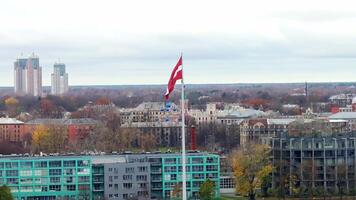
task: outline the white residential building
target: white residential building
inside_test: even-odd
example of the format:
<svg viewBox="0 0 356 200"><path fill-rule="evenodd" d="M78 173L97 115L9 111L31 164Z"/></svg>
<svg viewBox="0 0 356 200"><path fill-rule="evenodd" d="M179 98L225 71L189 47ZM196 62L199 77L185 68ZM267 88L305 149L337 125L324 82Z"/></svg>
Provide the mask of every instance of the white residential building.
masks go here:
<svg viewBox="0 0 356 200"><path fill-rule="evenodd" d="M15 93L18 95L24 95L41 96L42 94L42 67L40 67L39 62L39 57L33 54L31 56L27 58L23 57L18 58L14 63L14 85Z"/></svg>
<svg viewBox="0 0 356 200"><path fill-rule="evenodd" d="M54 66L54 70L51 76L51 94L56 95L61 95L67 92L68 90L68 73L66 73L65 66L65 64L61 63L55 63Z"/></svg>

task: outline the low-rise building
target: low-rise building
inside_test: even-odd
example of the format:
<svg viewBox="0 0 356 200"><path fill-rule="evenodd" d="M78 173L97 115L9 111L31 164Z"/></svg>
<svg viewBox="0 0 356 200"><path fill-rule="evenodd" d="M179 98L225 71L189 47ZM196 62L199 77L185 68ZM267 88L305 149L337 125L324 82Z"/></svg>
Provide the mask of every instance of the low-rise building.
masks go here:
<svg viewBox="0 0 356 200"><path fill-rule="evenodd" d="M177 122L179 121L181 117L181 113L179 108L176 104L172 103L156 102L144 102L134 108L125 108L119 109L121 119L121 123L147 122Z"/></svg>
<svg viewBox="0 0 356 200"><path fill-rule="evenodd" d="M180 142L181 134L182 124L178 122L134 122L132 123L127 123L122 125L121 127L123 128L130 129L134 129L138 134L143 135L153 135L157 143L157 145L167 147L175 147L180 146Z"/></svg>
<svg viewBox="0 0 356 200"><path fill-rule="evenodd" d="M10 118L6 117L4 118L0 118L0 141L15 142L21 142L23 141L24 131L24 122L18 120L14 118Z"/></svg>
<svg viewBox="0 0 356 200"><path fill-rule="evenodd" d="M295 137L273 137L270 143L272 152L272 162L275 169L276 169L272 175L272 187L275 189L281 189L290 193L288 194L295 195L293 191L301 190L301 194L305 193L309 193L317 191L333 194L341 190L345 193L351 192L356 186L356 151L355 134L346 134L342 136L317 136Z"/></svg>
<svg viewBox="0 0 356 200"><path fill-rule="evenodd" d="M63 126L67 129L68 139L69 142L76 142L80 140L82 140L89 135L89 134L98 123L97 121L89 118L81 118L77 119L37 119L31 120L25 123L26 129L25 127L25 132L31 134L35 131L37 127L42 125L47 126Z"/></svg>
<svg viewBox="0 0 356 200"><path fill-rule="evenodd" d="M109 155L71 156L65 155L61 156L57 155L47 156L26 157L20 156L4 156L0 157L0 184L9 186L13 195L16 200L46 199L50 200L65 199L106 199L110 200L123 199L172 199L176 194L177 189L181 187L182 178L181 153L160 153L154 154L150 153L146 154ZM187 153L187 190L188 198L198 198L201 184L208 179L214 182L214 189L215 197L220 197L220 160L218 155L206 153L198 153Z"/></svg>
<svg viewBox="0 0 356 200"><path fill-rule="evenodd" d="M289 125L295 121L297 120L293 118L284 118L272 119L260 118L258 119L248 119L243 121L240 126L240 145L243 146L251 142L256 143L260 143L267 144L271 137L273 137L278 136L284 134L288 134L289 130Z"/></svg>
<svg viewBox="0 0 356 200"><path fill-rule="evenodd" d="M342 108L352 104L352 100L355 96L356 98L356 94L337 94L339 95L334 95L329 98L330 103L334 106L336 106L340 108L340 107Z"/></svg>

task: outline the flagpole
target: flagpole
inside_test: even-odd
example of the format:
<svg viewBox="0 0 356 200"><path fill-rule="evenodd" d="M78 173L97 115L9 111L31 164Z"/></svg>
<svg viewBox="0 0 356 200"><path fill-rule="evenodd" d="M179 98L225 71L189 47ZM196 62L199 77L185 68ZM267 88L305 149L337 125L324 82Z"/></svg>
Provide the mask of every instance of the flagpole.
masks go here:
<svg viewBox="0 0 356 200"><path fill-rule="evenodd" d="M186 157L185 140L185 112L184 103L185 105L184 98L184 92L185 86L184 88L183 71L184 73L183 66L183 60L182 62L182 74L181 85L182 89L181 96L181 102L182 120L182 145L181 143L182 147L182 200L187 200L186 180ZM182 55L181 53L181 57L182 59Z"/></svg>

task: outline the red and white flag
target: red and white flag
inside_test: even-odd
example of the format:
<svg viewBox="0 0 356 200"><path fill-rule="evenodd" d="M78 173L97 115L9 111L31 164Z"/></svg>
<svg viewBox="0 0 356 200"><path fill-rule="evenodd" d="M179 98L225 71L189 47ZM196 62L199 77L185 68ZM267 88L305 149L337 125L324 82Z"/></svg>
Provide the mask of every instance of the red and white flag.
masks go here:
<svg viewBox="0 0 356 200"><path fill-rule="evenodd" d="M171 92L173 91L177 80L181 80L183 79L182 56L181 56L178 61L172 72L167 86L167 90L165 94L166 99L168 99Z"/></svg>

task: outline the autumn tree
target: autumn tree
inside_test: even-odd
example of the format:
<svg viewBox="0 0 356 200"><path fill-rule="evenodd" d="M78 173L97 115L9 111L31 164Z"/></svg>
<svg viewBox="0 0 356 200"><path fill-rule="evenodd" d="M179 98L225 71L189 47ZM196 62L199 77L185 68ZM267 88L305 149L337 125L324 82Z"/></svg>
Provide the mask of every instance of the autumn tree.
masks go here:
<svg viewBox="0 0 356 200"><path fill-rule="evenodd" d="M209 179L207 180L201 184L199 191L199 195L201 200L213 200L215 196L215 189L214 189L215 187L214 182Z"/></svg>
<svg viewBox="0 0 356 200"><path fill-rule="evenodd" d="M40 111L41 117L48 118L61 118L62 116L62 112L65 110L59 106L53 103L52 100L45 98L40 100Z"/></svg>
<svg viewBox="0 0 356 200"><path fill-rule="evenodd" d="M12 97L8 97L10 98L6 98L4 102L5 102L5 105L7 109L9 116L12 117L16 116L18 107L19 106L19 102L16 98Z"/></svg>
<svg viewBox="0 0 356 200"><path fill-rule="evenodd" d="M182 184L181 182L177 182L173 187L172 194L171 198L174 199L182 199Z"/></svg>
<svg viewBox="0 0 356 200"><path fill-rule="evenodd" d="M236 180L237 190L240 194L248 196L249 200L255 200L256 190L260 189L263 182L267 176L269 176L272 171L272 166L269 160L269 156L270 152L267 146L254 144L255 145L250 145L245 148L238 151L233 154L233 163L232 161L233 172Z"/></svg>
<svg viewBox="0 0 356 200"><path fill-rule="evenodd" d="M50 125L48 129L48 140L47 138L48 143L48 147L47 152L55 152L55 153L59 152L63 152L65 149L67 142L68 135L67 131L67 127L62 125Z"/></svg>
<svg viewBox="0 0 356 200"><path fill-rule="evenodd" d="M111 104L111 100L109 98L103 97L99 97L101 98L98 98L95 102L96 105L107 105Z"/></svg>
<svg viewBox="0 0 356 200"><path fill-rule="evenodd" d="M0 200L12 200L14 199L11 193L11 191L9 187L5 185L1 186L0 187Z"/></svg>
<svg viewBox="0 0 356 200"><path fill-rule="evenodd" d="M44 125L40 125L36 127L35 130L32 135L32 147L35 152L41 152L47 150L48 146L49 131L47 127Z"/></svg>
<svg viewBox="0 0 356 200"><path fill-rule="evenodd" d="M147 151L152 149L156 147L157 145L157 141L155 135L150 133L143 133L138 135L138 141L140 149L145 150Z"/></svg>
<svg viewBox="0 0 356 200"><path fill-rule="evenodd" d="M66 143L67 139L67 130L65 126L53 125L48 126L42 125L38 126L37 126L33 134L32 135L32 147L35 152L43 152L52 153L61 152L65 150Z"/></svg>

